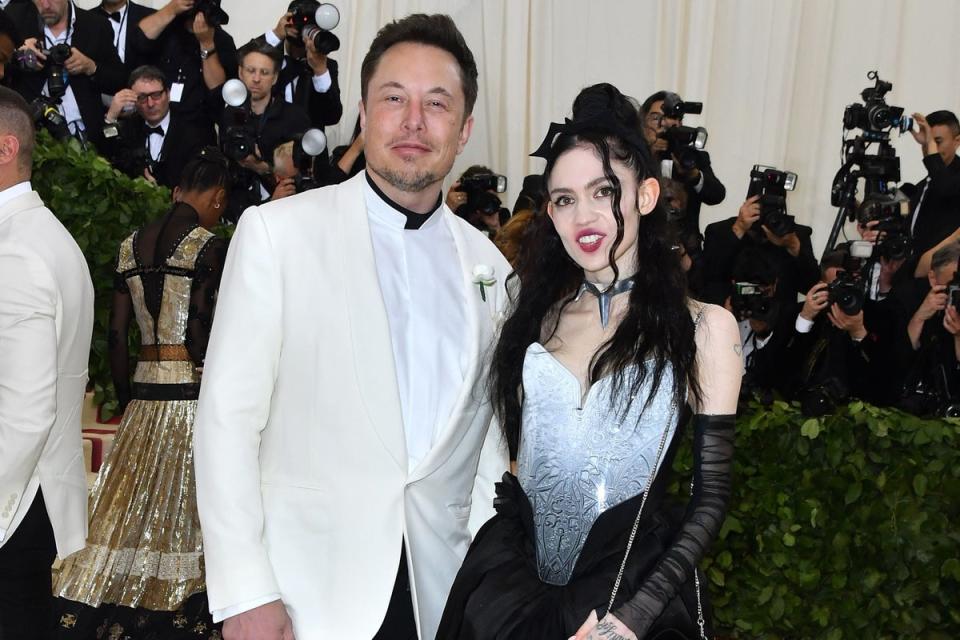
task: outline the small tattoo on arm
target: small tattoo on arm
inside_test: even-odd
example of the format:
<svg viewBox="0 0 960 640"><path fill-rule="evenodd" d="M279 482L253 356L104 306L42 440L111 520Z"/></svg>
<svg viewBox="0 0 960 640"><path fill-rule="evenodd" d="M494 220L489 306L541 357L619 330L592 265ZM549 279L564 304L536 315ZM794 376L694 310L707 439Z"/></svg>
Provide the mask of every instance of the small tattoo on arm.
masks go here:
<svg viewBox="0 0 960 640"><path fill-rule="evenodd" d="M627 638L618 632L613 622L609 621L601 621L595 629L597 633L597 637L606 640L627 640Z"/></svg>
<svg viewBox="0 0 960 640"><path fill-rule="evenodd" d="M742 354L742 345L740 344L734 344L734 351L736 355L741 356Z"/></svg>

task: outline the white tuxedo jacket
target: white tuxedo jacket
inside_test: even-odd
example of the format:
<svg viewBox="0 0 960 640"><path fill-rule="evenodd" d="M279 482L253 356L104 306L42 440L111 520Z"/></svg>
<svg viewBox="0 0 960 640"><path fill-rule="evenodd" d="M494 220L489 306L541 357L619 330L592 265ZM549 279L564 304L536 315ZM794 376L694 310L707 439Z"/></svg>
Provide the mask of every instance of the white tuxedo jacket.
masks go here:
<svg viewBox="0 0 960 640"><path fill-rule="evenodd" d="M27 192L0 206L0 547L11 538L41 487L55 536L58 555L62 558L84 547L87 530L87 493L81 434L81 410L86 384L93 320L93 288L86 262L74 239L46 207L35 192Z"/></svg>
<svg viewBox="0 0 960 640"><path fill-rule="evenodd" d="M364 195L363 173L341 185L313 191L245 211L229 250L205 366L195 430L196 477L211 611L238 606L279 592L293 620L297 640L373 637L384 618L405 539L420 638L434 638L449 589L472 538L468 522L477 526L491 516L494 483L507 468L507 453L484 396L487 365L497 317L505 303L504 281L511 268L488 239L443 207L454 237L468 303L466 331L471 359L450 420L423 461L410 474L389 327L377 274ZM497 280L482 299L472 273L477 264L493 265Z"/></svg>

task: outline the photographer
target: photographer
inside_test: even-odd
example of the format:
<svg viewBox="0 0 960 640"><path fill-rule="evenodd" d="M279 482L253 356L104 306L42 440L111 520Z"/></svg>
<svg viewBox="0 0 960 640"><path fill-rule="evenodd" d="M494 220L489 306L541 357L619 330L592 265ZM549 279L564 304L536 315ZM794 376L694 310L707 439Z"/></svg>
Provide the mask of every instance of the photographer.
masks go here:
<svg viewBox="0 0 960 640"><path fill-rule="evenodd" d="M238 64L234 39L220 26L228 23L229 17L220 7L220 0L172 0L161 9L141 21L134 35L134 44L139 56L143 55L154 61L171 82L170 98L172 111L204 133L203 144L211 144L216 140L214 127L220 103L219 95L215 91L229 78L235 77Z"/></svg>
<svg viewBox="0 0 960 640"><path fill-rule="evenodd" d="M701 150L688 150L692 162L687 161L670 152L668 142L665 136L667 129L681 126L683 121L683 102L677 94L665 91L658 91L646 99L641 107L641 113L644 136L660 162L661 176L681 181L687 193L687 202L685 224L687 230L700 233L699 217L702 204L713 205L719 204L724 200L726 193L725 187L714 174L708 152ZM663 109L666 101L667 109Z"/></svg>
<svg viewBox="0 0 960 640"><path fill-rule="evenodd" d="M275 28L265 33L260 40L283 50L284 54L278 81L274 89L274 95L288 102L300 105L309 114L312 126L322 130L326 126L333 126L339 122L343 111L338 80L339 75L337 62L318 49L314 38L304 39L302 28L294 23L294 15L313 15L320 3L315 0L293 0ZM322 157L322 161L327 161L326 151Z"/></svg>
<svg viewBox="0 0 960 640"><path fill-rule="evenodd" d="M114 97L105 118L104 135L104 155L119 169L132 177L144 177L149 181L172 189L179 184L183 167L203 146L203 134L170 110L170 83L161 70L151 66L141 66L130 75L129 89L120 90Z"/></svg>
<svg viewBox="0 0 960 640"><path fill-rule="evenodd" d="M812 228L793 223L788 231L782 228L782 235L778 235L761 221L761 195L749 197L741 206L737 217L713 223L706 227L703 256L704 273L706 281L704 287L704 301L720 303L730 294L729 284L732 277L732 269L738 255L748 247L755 247L768 254L777 267L779 285L777 289L779 298L792 304L797 294L803 295L819 277L819 271L811 243Z"/></svg>
<svg viewBox="0 0 960 640"><path fill-rule="evenodd" d="M220 124L221 144L225 153L240 167L225 219L236 221L246 208L269 199L274 195L281 196L287 193L275 193L279 185L274 183L272 164L274 152L277 146L310 129L310 120L305 110L299 106L274 97L272 91L277 82L282 58L280 50L260 42L252 41L240 49L239 78L249 94L245 105L239 109L230 107L224 109ZM249 149L253 151L245 156L239 155Z"/></svg>
<svg viewBox="0 0 960 640"><path fill-rule="evenodd" d="M960 227L960 163L956 159L957 150L960 145L960 123L953 112L942 110L931 113L925 117L917 112L913 115L917 129L910 132L921 147L923 155L923 162L928 172L927 177L917 185L917 193L912 202L911 232L915 255L919 256L939 243ZM924 277L927 270L916 264L915 277Z"/></svg>
<svg viewBox="0 0 960 640"><path fill-rule="evenodd" d="M789 387L800 402L805 415L823 415L852 396L877 404L887 404L891 391L896 388L895 371L884 336L872 327L884 327L880 311L872 307L854 273L847 269L848 255L845 250L834 250L823 256L821 279L807 293L799 313L795 317L794 332L787 344L785 359L794 375Z"/></svg>
<svg viewBox="0 0 960 640"><path fill-rule="evenodd" d="M510 217L510 213L501 203L499 194L506 189L506 178L493 173L487 166L475 165L468 168L451 187L446 198L446 204L454 213L468 222L492 239Z"/></svg>
<svg viewBox="0 0 960 640"><path fill-rule="evenodd" d="M19 62L13 76L13 87L28 101L42 100L58 111L71 135L91 142L99 148L103 141L101 127L103 112L101 94L111 94L123 87L125 76L124 68L112 45L112 30L106 19L89 11L77 8L71 0L35 0L11 5L5 10L24 39L17 53ZM70 76L64 80L63 71Z"/></svg>
<svg viewBox="0 0 960 640"><path fill-rule="evenodd" d="M91 11L108 19L114 34L113 45L125 69L129 73L141 66L149 63L148 59L137 50L133 42L136 31L136 27L142 19L154 13L154 9L126 0L103 0Z"/></svg>
<svg viewBox="0 0 960 640"><path fill-rule="evenodd" d="M960 243L953 243L938 250L933 257L931 268L927 275L930 290L910 319L900 342L901 366L907 373L904 397L900 407L920 415L945 415L947 408L960 398L960 311L960 284L957 277Z"/></svg>

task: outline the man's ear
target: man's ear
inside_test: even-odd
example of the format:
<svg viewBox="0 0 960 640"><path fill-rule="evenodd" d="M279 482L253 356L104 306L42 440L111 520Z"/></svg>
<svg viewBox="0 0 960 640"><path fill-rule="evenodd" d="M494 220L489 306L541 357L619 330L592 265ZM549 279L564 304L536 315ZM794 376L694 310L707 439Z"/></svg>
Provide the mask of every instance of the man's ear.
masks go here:
<svg viewBox="0 0 960 640"><path fill-rule="evenodd" d="M16 163L18 158L20 147L20 143L18 138L11 134L0 135L0 165L6 165L12 162Z"/></svg>

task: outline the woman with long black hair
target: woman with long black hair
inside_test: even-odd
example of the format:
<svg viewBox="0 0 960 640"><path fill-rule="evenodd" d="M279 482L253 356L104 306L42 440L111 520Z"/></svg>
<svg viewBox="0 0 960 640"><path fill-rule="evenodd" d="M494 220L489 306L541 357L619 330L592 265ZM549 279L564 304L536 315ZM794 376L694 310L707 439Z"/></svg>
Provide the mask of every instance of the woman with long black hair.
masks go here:
<svg viewBox="0 0 960 640"><path fill-rule="evenodd" d="M536 155L544 157L548 205L532 222L528 247L517 264L514 306L502 329L491 366L491 394L516 470L497 485L497 514L478 534L451 591L438 638L479 639L536 638L700 638L709 633L709 613L695 566L720 530L730 493L734 418L742 368L738 327L727 310L688 299L679 255L674 250L664 214L657 205L659 193L652 157L639 129L636 108L615 87L605 83L584 89L574 103L572 120L553 125ZM664 499L668 471L692 408L695 470L690 503L676 514Z"/></svg>

